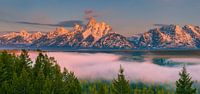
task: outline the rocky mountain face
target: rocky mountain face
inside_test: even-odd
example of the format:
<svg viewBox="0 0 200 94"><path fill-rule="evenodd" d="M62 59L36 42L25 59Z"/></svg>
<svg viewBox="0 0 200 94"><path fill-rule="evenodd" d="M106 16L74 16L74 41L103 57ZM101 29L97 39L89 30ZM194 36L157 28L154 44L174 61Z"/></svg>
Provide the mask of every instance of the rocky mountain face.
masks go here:
<svg viewBox="0 0 200 94"><path fill-rule="evenodd" d="M110 33L106 35L97 41L94 45L94 47L103 48L116 48L129 49L134 48L133 44L128 41L127 38L119 34L115 33Z"/></svg>
<svg viewBox="0 0 200 94"><path fill-rule="evenodd" d="M112 30L111 26L110 26L104 22L98 22L93 18L91 18L85 26L83 26L76 24L75 25L72 30L68 30L62 27L58 27L55 31L49 32L44 34L44 33L39 32L31 34L24 30L19 32L15 32L0 36L0 40L1 46L21 45L23 46L23 45L28 47L31 48L31 47L36 48L45 48L52 47L54 48L59 47L76 49L81 48L88 48L97 49L101 48L106 49L116 49L129 48L129 49L133 47L132 43L127 40L127 38L119 34L112 32Z"/></svg>
<svg viewBox="0 0 200 94"><path fill-rule="evenodd" d="M186 26L181 27L177 25L166 25L158 27L154 29L152 29L147 32L140 34L134 35L131 37L126 37L115 32L113 32L111 26L110 26L104 22L97 22L94 18L90 18L90 19L86 25L84 26L78 25L80 24L75 24L72 30L64 29L66 28L60 27L56 28L54 31L46 33L37 32L35 33L28 33L27 31L23 30L19 32L14 32L3 35L0 36L0 47L5 46L11 46L16 47L16 45L20 45L20 47L37 48L60 48L58 47L69 49L167 49L192 48L200 48L200 27L198 26L184 25Z"/></svg>
<svg viewBox="0 0 200 94"><path fill-rule="evenodd" d="M24 30L19 31L21 32L14 32L10 33L0 36L0 42L1 46L20 44L29 45L35 41L39 39L43 36L43 33L39 32L33 33L31 34Z"/></svg>
<svg viewBox="0 0 200 94"><path fill-rule="evenodd" d="M161 27L153 29L152 29L147 32L143 33L140 37L134 37L134 36L128 39L130 40L134 38L138 41L132 41L133 44L136 44L134 45L138 47L136 48L145 49L162 49L179 48L199 48L200 38L199 33L200 35L200 30L198 26L190 26L188 25L181 27L177 25L166 25Z"/></svg>

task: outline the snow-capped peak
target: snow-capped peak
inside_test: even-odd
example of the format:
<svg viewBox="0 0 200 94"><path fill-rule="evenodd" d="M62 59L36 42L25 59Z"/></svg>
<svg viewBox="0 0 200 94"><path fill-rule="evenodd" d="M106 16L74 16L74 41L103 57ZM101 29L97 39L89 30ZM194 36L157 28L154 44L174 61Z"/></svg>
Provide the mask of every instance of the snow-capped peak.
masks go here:
<svg viewBox="0 0 200 94"><path fill-rule="evenodd" d="M68 33L71 32L63 27L59 27L57 28L56 29L56 30L52 32L49 32L47 35L48 38L53 38L57 36L63 35Z"/></svg>
<svg viewBox="0 0 200 94"><path fill-rule="evenodd" d="M177 32L177 33L182 31L182 29L179 25L175 25L171 24L172 25L166 25L162 26L159 30L162 32L168 33L169 34L173 34Z"/></svg>
<svg viewBox="0 0 200 94"><path fill-rule="evenodd" d="M184 30L194 38L200 38L200 27L198 26L186 25L183 27L183 31Z"/></svg>
<svg viewBox="0 0 200 94"><path fill-rule="evenodd" d="M54 34L59 34L57 35L61 34L64 34L69 32L69 30L68 30L63 27L59 27L55 29L57 30L54 31Z"/></svg>
<svg viewBox="0 0 200 94"><path fill-rule="evenodd" d="M83 27L81 25L77 24L75 24L75 27L74 25L73 30L75 32L84 30L83 29Z"/></svg>
<svg viewBox="0 0 200 94"><path fill-rule="evenodd" d="M57 47L78 48L101 48L105 49L109 48L120 49L120 48L127 49L137 48L138 49L154 49L185 48L200 48L200 27L198 26L186 25L183 27L176 25L170 24L172 25L159 25L159 27L152 29L147 32L128 38L122 35L115 33L110 30L112 30L111 26L104 22L97 22L95 18L90 18L89 22L84 26L77 24L76 23L72 30L68 30L63 27L59 27L54 30L55 31L49 32L44 34L40 32L33 33L29 33L25 30L21 30L20 32L14 32L10 33L0 36L0 44L4 46L8 46L12 45L16 46L18 45L21 47Z"/></svg>
<svg viewBox="0 0 200 94"><path fill-rule="evenodd" d="M187 28L193 30L194 30L195 26L190 25L186 25L182 28Z"/></svg>
<svg viewBox="0 0 200 94"><path fill-rule="evenodd" d="M6 34L0 37L2 37L6 39L10 39L17 36L17 33L16 32L13 32Z"/></svg>
<svg viewBox="0 0 200 94"><path fill-rule="evenodd" d="M6 34L2 36L1 37L7 40L14 38L18 36L25 38L27 38L31 35L25 30L21 30L20 32L13 32Z"/></svg>
<svg viewBox="0 0 200 94"><path fill-rule="evenodd" d="M84 46L92 45L102 37L109 33L112 29L109 25L104 22L95 22L97 21L93 18L90 18L90 19L87 25L83 31L82 36L83 34L83 38L84 40L82 44L84 44ZM89 45L88 42L88 41L90 41Z"/></svg>
<svg viewBox="0 0 200 94"><path fill-rule="evenodd" d="M91 17L88 22L87 24L87 28L88 27L94 26L97 22L95 18L93 17Z"/></svg>
<svg viewBox="0 0 200 94"><path fill-rule="evenodd" d="M148 32L144 33L140 39L139 44L138 42L139 46L153 47L157 48L162 47L170 48L183 47L190 48L195 46L194 43L194 42L191 36L181 27L177 25L165 25L160 28L153 29Z"/></svg>
<svg viewBox="0 0 200 94"><path fill-rule="evenodd" d="M19 33L20 36L25 37L29 37L31 35L25 30L21 30Z"/></svg>
<svg viewBox="0 0 200 94"><path fill-rule="evenodd" d="M38 39L44 35L42 32L37 32L32 34L31 34L30 38L33 39Z"/></svg>

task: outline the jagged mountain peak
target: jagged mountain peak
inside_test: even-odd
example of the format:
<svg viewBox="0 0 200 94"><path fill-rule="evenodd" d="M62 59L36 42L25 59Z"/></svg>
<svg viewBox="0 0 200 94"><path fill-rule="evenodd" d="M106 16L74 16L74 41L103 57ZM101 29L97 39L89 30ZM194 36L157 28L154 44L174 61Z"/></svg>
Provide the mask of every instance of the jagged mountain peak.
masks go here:
<svg viewBox="0 0 200 94"><path fill-rule="evenodd" d="M21 37L26 38L30 36L30 35L26 30L22 30L18 32L13 32L0 36L0 37L6 39L4 40L9 40L18 36Z"/></svg>
<svg viewBox="0 0 200 94"><path fill-rule="evenodd" d="M89 20L87 24L87 28L88 27L94 26L97 22L95 18L94 17L90 17L92 18L89 18Z"/></svg>
<svg viewBox="0 0 200 94"><path fill-rule="evenodd" d="M195 39L197 38L200 39L200 27L198 26L189 25L185 25L183 28L183 30L187 32L189 34Z"/></svg>
<svg viewBox="0 0 200 94"><path fill-rule="evenodd" d="M25 37L29 37L31 35L25 30L21 30L19 33L19 35Z"/></svg>
<svg viewBox="0 0 200 94"><path fill-rule="evenodd" d="M183 29L178 25L171 24L169 25L165 25L160 28L159 29L159 30L164 31L172 31L170 32L175 31L181 31Z"/></svg>
<svg viewBox="0 0 200 94"><path fill-rule="evenodd" d="M134 48L134 45L129 42L127 38L115 32L112 32L108 34L99 39L93 46L97 48L101 48L106 49L110 48L119 49L123 48L124 49L129 49Z"/></svg>
<svg viewBox="0 0 200 94"><path fill-rule="evenodd" d="M86 29L91 28L97 29L101 29L105 30L106 28L107 31L112 29L110 25L109 25L105 22L97 22L97 20L93 17L91 17L88 22L86 26Z"/></svg>
<svg viewBox="0 0 200 94"><path fill-rule="evenodd" d="M185 25L182 27L193 28L200 28L200 26L190 25Z"/></svg>
<svg viewBox="0 0 200 94"><path fill-rule="evenodd" d="M35 35L43 35L43 33L39 31L32 33Z"/></svg>
<svg viewBox="0 0 200 94"><path fill-rule="evenodd" d="M50 38L54 38L54 37L63 35L68 33L71 32L63 27L57 27L56 30L48 33L47 32L47 36L50 40Z"/></svg>
<svg viewBox="0 0 200 94"><path fill-rule="evenodd" d="M159 32L163 32L161 33L166 34L172 38L179 39L181 37L183 37L183 41L184 40L190 39L191 36L183 29L184 28L178 25L176 25L170 24L172 25L168 25L162 26L162 27L158 29L157 27L157 31Z"/></svg>
<svg viewBox="0 0 200 94"><path fill-rule="evenodd" d="M170 24L172 25L160 25L160 27L158 27L142 34L128 38L124 36L117 33L113 32L111 26L104 22L98 22L93 18L91 18L86 26L78 25L80 24L75 24L75 25L72 30L68 30L63 27L59 27L54 30L54 31L46 33L39 32L33 33L29 33L25 30L21 30L20 32L14 32L10 33L0 36L0 44L4 46L17 45L22 45L22 47L39 47L43 48L48 47L65 47L74 49L79 48L89 48L116 49L155 49L186 48L200 48L200 26L186 25L182 27L178 25Z"/></svg>
<svg viewBox="0 0 200 94"><path fill-rule="evenodd" d="M62 34L67 33L70 31L68 30L63 27L57 27L55 31L53 32L57 34Z"/></svg>
<svg viewBox="0 0 200 94"><path fill-rule="evenodd" d="M12 33L8 33L4 35L2 35L3 37L10 36L16 36L18 34L15 32L10 32Z"/></svg>
<svg viewBox="0 0 200 94"><path fill-rule="evenodd" d="M192 32L193 33L197 35L200 34L200 27L199 26L187 25L186 25L182 27L178 25L176 25L170 24L172 25L167 25L160 27L162 28L157 28L159 32L160 31L166 33L168 33L170 35L181 35L186 34L184 35L190 34L190 36Z"/></svg>
<svg viewBox="0 0 200 94"><path fill-rule="evenodd" d="M30 34L26 31L28 30L23 29L22 30L21 29L19 33L23 35Z"/></svg>
<svg viewBox="0 0 200 94"><path fill-rule="evenodd" d="M198 31L200 30L200 26L187 25L186 25L182 28L185 30Z"/></svg>
<svg viewBox="0 0 200 94"><path fill-rule="evenodd" d="M190 25L186 25L182 28L194 28L196 26Z"/></svg>
<svg viewBox="0 0 200 94"><path fill-rule="evenodd" d="M36 32L32 34L31 33L31 37L36 38L34 39L38 39L44 35L43 33L38 31L39 32Z"/></svg>
<svg viewBox="0 0 200 94"><path fill-rule="evenodd" d="M182 48L191 48L195 47L193 39L191 35L180 26L178 25L165 25L159 28L153 29L143 34L140 38L138 44L139 44L138 47L143 46L141 47L148 48L177 48L181 47Z"/></svg>
<svg viewBox="0 0 200 94"><path fill-rule="evenodd" d="M75 24L73 28L74 33L75 32L84 30L83 29L83 27L81 25L77 24Z"/></svg>
<svg viewBox="0 0 200 94"><path fill-rule="evenodd" d="M112 29L110 25L109 25L104 22L97 22L96 19L92 18L91 17L87 25L82 34L84 39L87 39L87 37L91 37L92 36L94 38L93 43L100 39L102 37L109 33Z"/></svg>

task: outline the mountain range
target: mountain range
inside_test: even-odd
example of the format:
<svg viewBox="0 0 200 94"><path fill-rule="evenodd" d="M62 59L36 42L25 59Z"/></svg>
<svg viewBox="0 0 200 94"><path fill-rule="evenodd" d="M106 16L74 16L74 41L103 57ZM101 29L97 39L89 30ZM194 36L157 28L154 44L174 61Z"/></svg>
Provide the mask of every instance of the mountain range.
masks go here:
<svg viewBox="0 0 200 94"><path fill-rule="evenodd" d="M52 48L57 49L57 48L68 49L147 49L145 50L152 49L196 49L200 48L200 27L198 26L186 25L182 27L181 26L170 24L172 25L163 25L150 30L144 33L140 34L133 35L130 37L126 37L122 35L112 31L112 27L106 23L104 22L97 22L94 18L90 18L90 19L87 24L83 26L84 25L75 24L73 28L74 29L69 30L64 28L65 27L59 27L54 30L54 31L46 33L38 32L33 33L29 33L25 30L21 30L20 32L13 32L1 35L0 36L0 48L4 48L9 47L14 48L37 49L48 49Z"/></svg>

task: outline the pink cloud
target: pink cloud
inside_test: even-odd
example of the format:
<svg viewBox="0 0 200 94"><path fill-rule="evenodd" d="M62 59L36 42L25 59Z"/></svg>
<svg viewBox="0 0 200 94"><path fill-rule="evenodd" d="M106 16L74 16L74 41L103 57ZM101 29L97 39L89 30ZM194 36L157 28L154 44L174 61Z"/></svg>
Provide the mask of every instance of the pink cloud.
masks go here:
<svg viewBox="0 0 200 94"><path fill-rule="evenodd" d="M99 17L99 14L95 11L91 9L88 9L84 11L84 18L87 19L91 18L92 17Z"/></svg>
<svg viewBox="0 0 200 94"><path fill-rule="evenodd" d="M151 60L146 61L141 63L142 62L131 62L121 61L119 60L121 56L119 55L100 53L93 54L85 53L79 53L59 52L48 52L47 54L50 56L55 57L55 58L58 62L58 63L61 67L62 68L66 67L68 69L74 72L81 79L102 79L111 80L116 77L119 69L119 66L122 65L125 70L126 77L130 80L133 81L137 81L142 80L146 82L172 82L176 81L179 77L178 73L181 71L181 67L165 67L161 66L151 63ZM200 65L196 65L192 66L188 66L187 68L188 70L191 74L194 80L196 80L200 81L200 76L199 78L200 70ZM36 56L36 53L31 53L30 55L33 60Z"/></svg>

